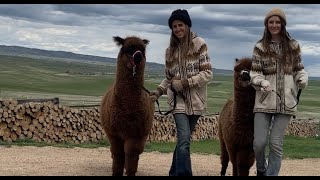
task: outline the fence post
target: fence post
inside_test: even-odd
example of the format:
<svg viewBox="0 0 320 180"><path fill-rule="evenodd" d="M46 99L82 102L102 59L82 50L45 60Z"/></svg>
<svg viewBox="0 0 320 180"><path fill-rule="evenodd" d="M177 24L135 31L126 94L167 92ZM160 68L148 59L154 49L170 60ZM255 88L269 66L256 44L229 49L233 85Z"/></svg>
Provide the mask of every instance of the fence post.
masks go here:
<svg viewBox="0 0 320 180"><path fill-rule="evenodd" d="M54 98L54 104L59 104L59 98L55 97L57 98Z"/></svg>

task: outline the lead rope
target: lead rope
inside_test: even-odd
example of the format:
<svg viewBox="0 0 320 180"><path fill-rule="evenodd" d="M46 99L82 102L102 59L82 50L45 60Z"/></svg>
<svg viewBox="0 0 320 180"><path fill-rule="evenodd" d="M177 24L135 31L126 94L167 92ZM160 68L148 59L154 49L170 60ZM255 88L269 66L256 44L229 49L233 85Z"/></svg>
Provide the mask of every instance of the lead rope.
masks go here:
<svg viewBox="0 0 320 180"><path fill-rule="evenodd" d="M131 75L135 76L136 72L136 66L137 65L133 64L133 74Z"/></svg>
<svg viewBox="0 0 320 180"><path fill-rule="evenodd" d="M272 90L272 92L276 93L276 94L280 100L283 105L289 109L293 109L294 108L298 105L300 97L302 90L303 89L299 89L297 96L297 103L292 107L288 107L282 99L281 97L276 91Z"/></svg>
<svg viewBox="0 0 320 180"><path fill-rule="evenodd" d="M292 107L288 107L282 99L279 93L278 93L272 89L272 92L276 93L277 97L281 100L280 101L286 108L291 109L295 108L298 104L299 102L300 96L302 92L302 89L299 89L297 95L296 100L297 98L297 100L296 104ZM250 85L261 87L262 89L262 86L260 85L256 85L252 84Z"/></svg>
<svg viewBox="0 0 320 180"><path fill-rule="evenodd" d="M176 99L176 97L178 93L177 92L174 88L170 88L171 90L172 92L173 90L174 96L174 102L173 109L170 110L165 113L163 113L160 109L160 107L158 99L156 101L158 108L158 112L162 115L167 115L171 113L176 107L176 102L177 104ZM143 86L141 86L142 89L148 93L149 93L150 96L150 91L148 90Z"/></svg>

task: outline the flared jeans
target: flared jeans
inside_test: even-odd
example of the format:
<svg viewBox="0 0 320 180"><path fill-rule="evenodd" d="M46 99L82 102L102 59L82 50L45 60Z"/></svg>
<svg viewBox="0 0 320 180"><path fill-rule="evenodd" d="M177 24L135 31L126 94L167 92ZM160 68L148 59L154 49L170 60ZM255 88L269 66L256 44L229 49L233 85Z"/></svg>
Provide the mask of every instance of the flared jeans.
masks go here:
<svg viewBox="0 0 320 180"><path fill-rule="evenodd" d="M200 115L187 115L182 113L178 113L173 115L175 121L177 133L177 143L173 154L172 163L169 173L169 176L192 176L192 168L190 154L190 147L191 135L194 130Z"/></svg>

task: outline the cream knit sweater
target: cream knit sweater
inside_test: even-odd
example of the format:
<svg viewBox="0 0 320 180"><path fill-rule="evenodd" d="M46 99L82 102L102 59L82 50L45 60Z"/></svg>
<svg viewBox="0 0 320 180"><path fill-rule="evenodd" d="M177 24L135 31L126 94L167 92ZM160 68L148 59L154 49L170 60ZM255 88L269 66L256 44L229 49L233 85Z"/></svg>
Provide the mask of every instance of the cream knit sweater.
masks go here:
<svg viewBox="0 0 320 180"><path fill-rule="evenodd" d="M308 76L301 61L301 56L299 44L295 39L290 39L290 44L293 49L293 52L290 57L298 59L296 64L285 65L287 66L283 67L281 63L281 50L280 45L274 42L271 42L270 47L273 52L278 56L268 56L260 41L255 46L253 52L253 58L252 69L250 73L251 79L251 83L254 85L260 85L263 80L267 80L271 83L272 90L276 91L280 95L281 101L275 92L263 92L257 89L255 101L254 112L275 113L280 113L292 115L296 115L297 107L291 109L286 107L293 107L297 102L297 95L298 89L297 84L298 80L304 79L308 82Z"/></svg>
<svg viewBox="0 0 320 180"><path fill-rule="evenodd" d="M171 86L171 80L176 79L186 80L183 82L188 84L181 93L182 95L177 95L177 104L175 110L171 113L185 113L188 115L200 115L206 110L207 106L207 84L212 78L212 67L208 53L208 49L206 43L201 37L197 37L193 33L193 40L194 48L189 51L187 56L182 57L180 49L177 51L176 58L170 61L168 56L169 48L167 49L166 58L166 68L165 66L166 77L157 88L161 95L167 93L168 99L169 108L172 109L174 104L174 98L173 93L169 87Z"/></svg>

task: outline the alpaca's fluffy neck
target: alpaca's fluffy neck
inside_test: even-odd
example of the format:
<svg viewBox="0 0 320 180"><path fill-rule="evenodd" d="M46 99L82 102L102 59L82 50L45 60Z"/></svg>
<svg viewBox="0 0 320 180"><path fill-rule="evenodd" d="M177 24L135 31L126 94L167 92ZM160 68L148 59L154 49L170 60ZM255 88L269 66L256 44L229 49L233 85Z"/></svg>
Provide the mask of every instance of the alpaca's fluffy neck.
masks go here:
<svg viewBox="0 0 320 180"><path fill-rule="evenodd" d="M144 85L144 65L137 66L135 70L135 74L133 77L133 70L126 67L126 65L121 65L120 63L117 67L116 77L117 77L115 85L115 88L118 90L115 92L123 91L124 89L129 90L132 92L139 92L143 89L141 87L145 86Z"/></svg>
<svg viewBox="0 0 320 180"><path fill-rule="evenodd" d="M248 118L244 118L244 117L248 117L253 118L250 116L253 116L253 110L255 98L255 91L253 87L249 86L244 88L242 87L236 87L235 85L234 90L234 106L233 111L234 109L234 114L244 120Z"/></svg>

